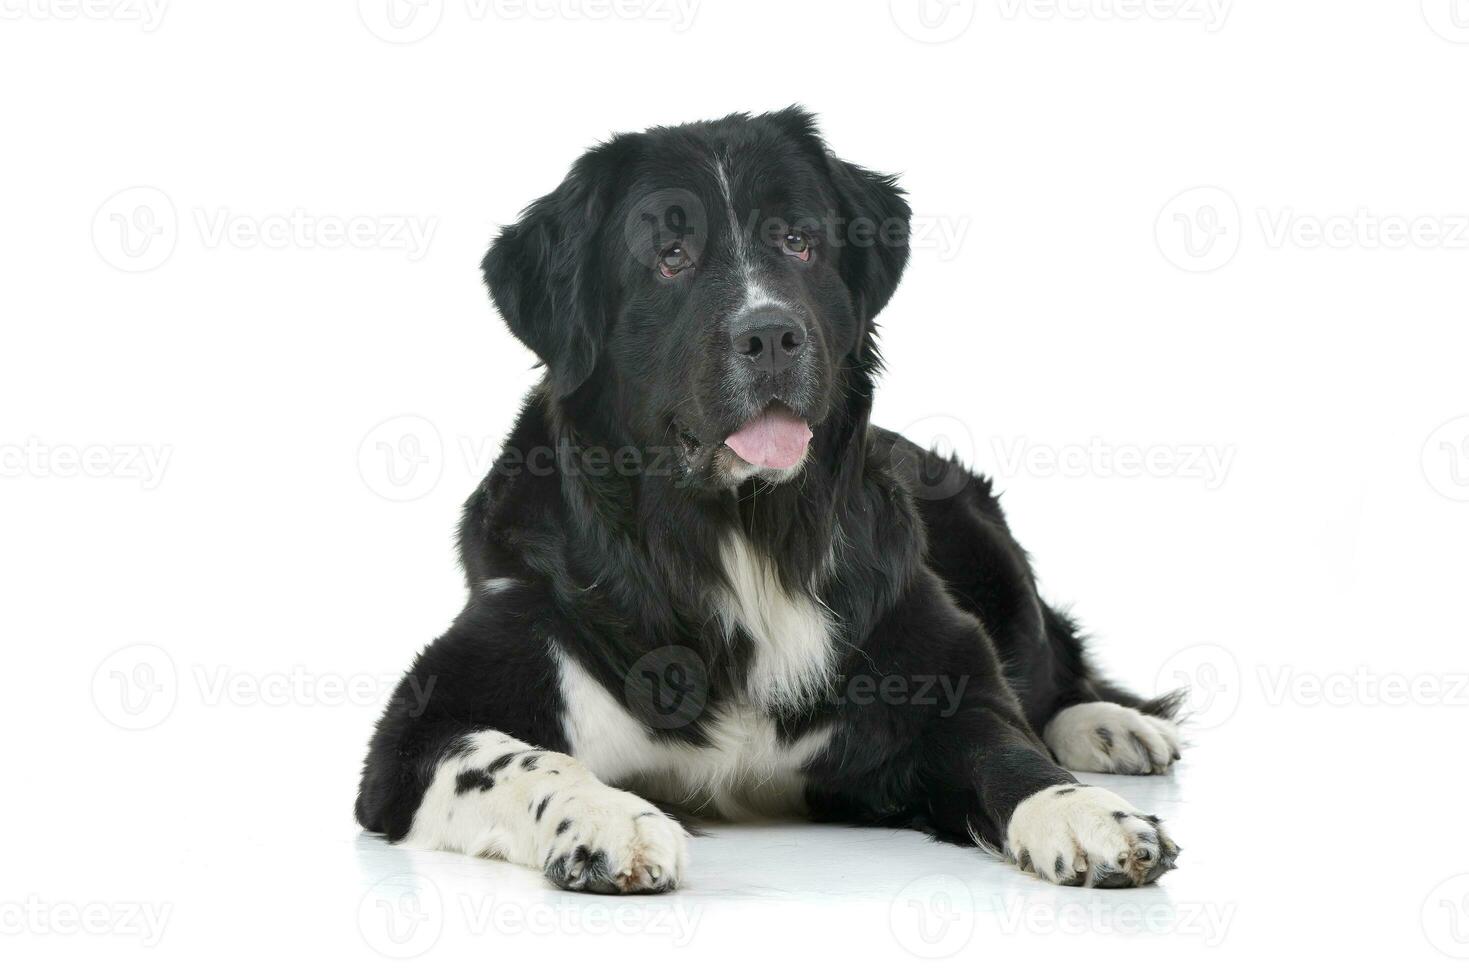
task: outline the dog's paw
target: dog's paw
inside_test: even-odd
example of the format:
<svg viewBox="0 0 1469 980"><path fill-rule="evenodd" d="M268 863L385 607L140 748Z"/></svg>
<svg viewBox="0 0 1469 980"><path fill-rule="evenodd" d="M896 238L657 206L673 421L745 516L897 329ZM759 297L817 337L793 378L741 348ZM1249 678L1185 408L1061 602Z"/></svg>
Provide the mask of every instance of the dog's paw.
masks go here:
<svg viewBox="0 0 1469 980"><path fill-rule="evenodd" d="M1141 813L1117 795L1097 786L1066 785L1050 787L1023 800L1013 813L1006 835L1006 855L1023 869L1055 884L1095 887L1131 887L1151 883L1173 868L1179 849L1157 817Z"/></svg>
<svg viewBox="0 0 1469 980"><path fill-rule="evenodd" d="M678 887L687 859L687 834L680 824L635 795L603 786L581 788L544 820L554 835L546 851L545 874L556 886L569 890L614 894L659 893Z"/></svg>
<svg viewBox="0 0 1469 980"><path fill-rule="evenodd" d="M1071 706L1057 713L1045 727L1042 738L1063 767L1079 771L1126 774L1161 774L1180 758L1181 744L1177 727L1172 721L1144 714L1132 708L1110 702L1093 702Z"/></svg>

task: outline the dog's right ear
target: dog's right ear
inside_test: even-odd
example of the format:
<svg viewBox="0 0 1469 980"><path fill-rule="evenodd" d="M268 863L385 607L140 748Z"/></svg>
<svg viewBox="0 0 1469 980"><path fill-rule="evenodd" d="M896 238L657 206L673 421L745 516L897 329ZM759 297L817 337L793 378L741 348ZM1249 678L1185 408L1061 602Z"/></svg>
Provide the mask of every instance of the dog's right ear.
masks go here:
<svg viewBox="0 0 1469 980"><path fill-rule="evenodd" d="M513 334L547 366L553 396L559 399L574 393L594 372L607 328L605 317L609 307L600 245L602 224L609 209L615 167L611 144L588 151L575 165L557 189L528 206L518 222L502 229L480 266L494 302Z"/></svg>

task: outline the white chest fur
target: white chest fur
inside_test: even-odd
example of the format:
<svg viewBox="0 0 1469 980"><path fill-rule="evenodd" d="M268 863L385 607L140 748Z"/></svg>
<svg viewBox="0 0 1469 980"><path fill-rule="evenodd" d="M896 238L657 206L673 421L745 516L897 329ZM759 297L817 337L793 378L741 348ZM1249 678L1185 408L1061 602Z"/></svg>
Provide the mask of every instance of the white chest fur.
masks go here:
<svg viewBox="0 0 1469 980"><path fill-rule="evenodd" d="M823 609L807 595L792 595L783 588L771 562L756 551L742 535L727 537L720 557L731 586L716 603L719 618L729 636L742 629L754 645L745 693L753 705L767 708L800 706L822 693L831 676L831 624Z"/></svg>
<svg viewBox="0 0 1469 980"><path fill-rule="evenodd" d="M604 781L696 809L711 809L731 819L801 811L803 783L799 770L827 743L827 731L811 732L793 743L780 742L770 709L798 706L821 694L831 674L831 624L823 609L811 598L792 595L781 587L772 565L739 536L728 539L721 555L730 587L715 602L716 615L729 636L741 630L753 646L743 697L708 708L699 720L710 744L698 747L667 738L657 738L563 650L552 649L559 664L571 754Z"/></svg>

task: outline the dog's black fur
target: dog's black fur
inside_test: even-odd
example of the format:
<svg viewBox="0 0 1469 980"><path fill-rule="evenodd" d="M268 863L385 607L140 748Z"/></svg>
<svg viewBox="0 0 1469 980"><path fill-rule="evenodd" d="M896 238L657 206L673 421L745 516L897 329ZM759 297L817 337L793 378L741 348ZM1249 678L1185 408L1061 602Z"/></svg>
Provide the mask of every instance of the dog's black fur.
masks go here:
<svg viewBox="0 0 1469 980"><path fill-rule="evenodd" d="M819 697L779 713L779 732L792 741L816 726L833 726L831 742L805 769L808 810L815 819L921 828L947 839L1001 844L1009 816L1025 796L1074 778L1056 764L1036 733L1064 706L1104 699L1167 717L1172 700L1146 701L1098 680L1072 621L1040 600L1026 554L1011 536L990 482L869 422L880 364L872 320L892 297L908 257L908 207L894 181L832 157L805 112L794 109L617 137L585 154L560 186L499 235L484 262L485 280L510 329L546 363L546 378L529 396L498 463L465 505L459 544L471 598L450 629L419 656L372 738L355 812L362 826L397 841L406 835L436 764L466 732L493 728L547 749L569 751L560 690L547 644L554 641L621 701L629 668L651 650L675 645L695 652L705 667L709 705L736 696L749 665L750 639L715 626L709 603L721 583L720 540L738 533L774 562L786 590L811 595L834 614L836 677L963 677L958 706ZM774 379L742 371L726 322L739 305L735 258L725 243L737 210L763 242L767 218L778 240L757 254L755 271L797 307L809 333L799 368ZM815 435L803 467L793 479L741 478L721 440L773 399L808 420ZM684 726L655 728L653 737L701 742L706 734L697 717ZM671 276L661 264L676 236L692 265ZM809 260L791 256L791 228L816 244ZM487 597L480 584L513 578L516 587ZM653 238L644 248L641 220L650 212Z"/></svg>

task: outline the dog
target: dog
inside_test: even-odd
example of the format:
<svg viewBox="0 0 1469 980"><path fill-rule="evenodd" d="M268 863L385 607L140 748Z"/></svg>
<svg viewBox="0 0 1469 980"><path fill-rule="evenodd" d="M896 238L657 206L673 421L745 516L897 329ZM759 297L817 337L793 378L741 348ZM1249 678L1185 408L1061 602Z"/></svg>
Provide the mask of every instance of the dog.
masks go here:
<svg viewBox="0 0 1469 980"><path fill-rule="evenodd" d="M355 809L359 824L395 843L509 860L538 870L563 889L613 894L669 891L687 875L687 820L776 816L922 830L941 840L980 847L1051 883L1103 887L1145 886L1174 867L1178 847L1159 818L1068 772L1163 774L1180 756L1177 694L1144 700L1099 678L1071 619L1041 600L1027 556L1010 534L990 481L869 421L880 362L874 320L892 297L908 260L910 209L894 179L843 161L829 151L810 113L798 108L618 135L583 154L560 184L496 236L481 266L490 295L510 330L545 366L495 464L465 505L458 539L469 599L451 627L416 658L372 735Z"/></svg>

